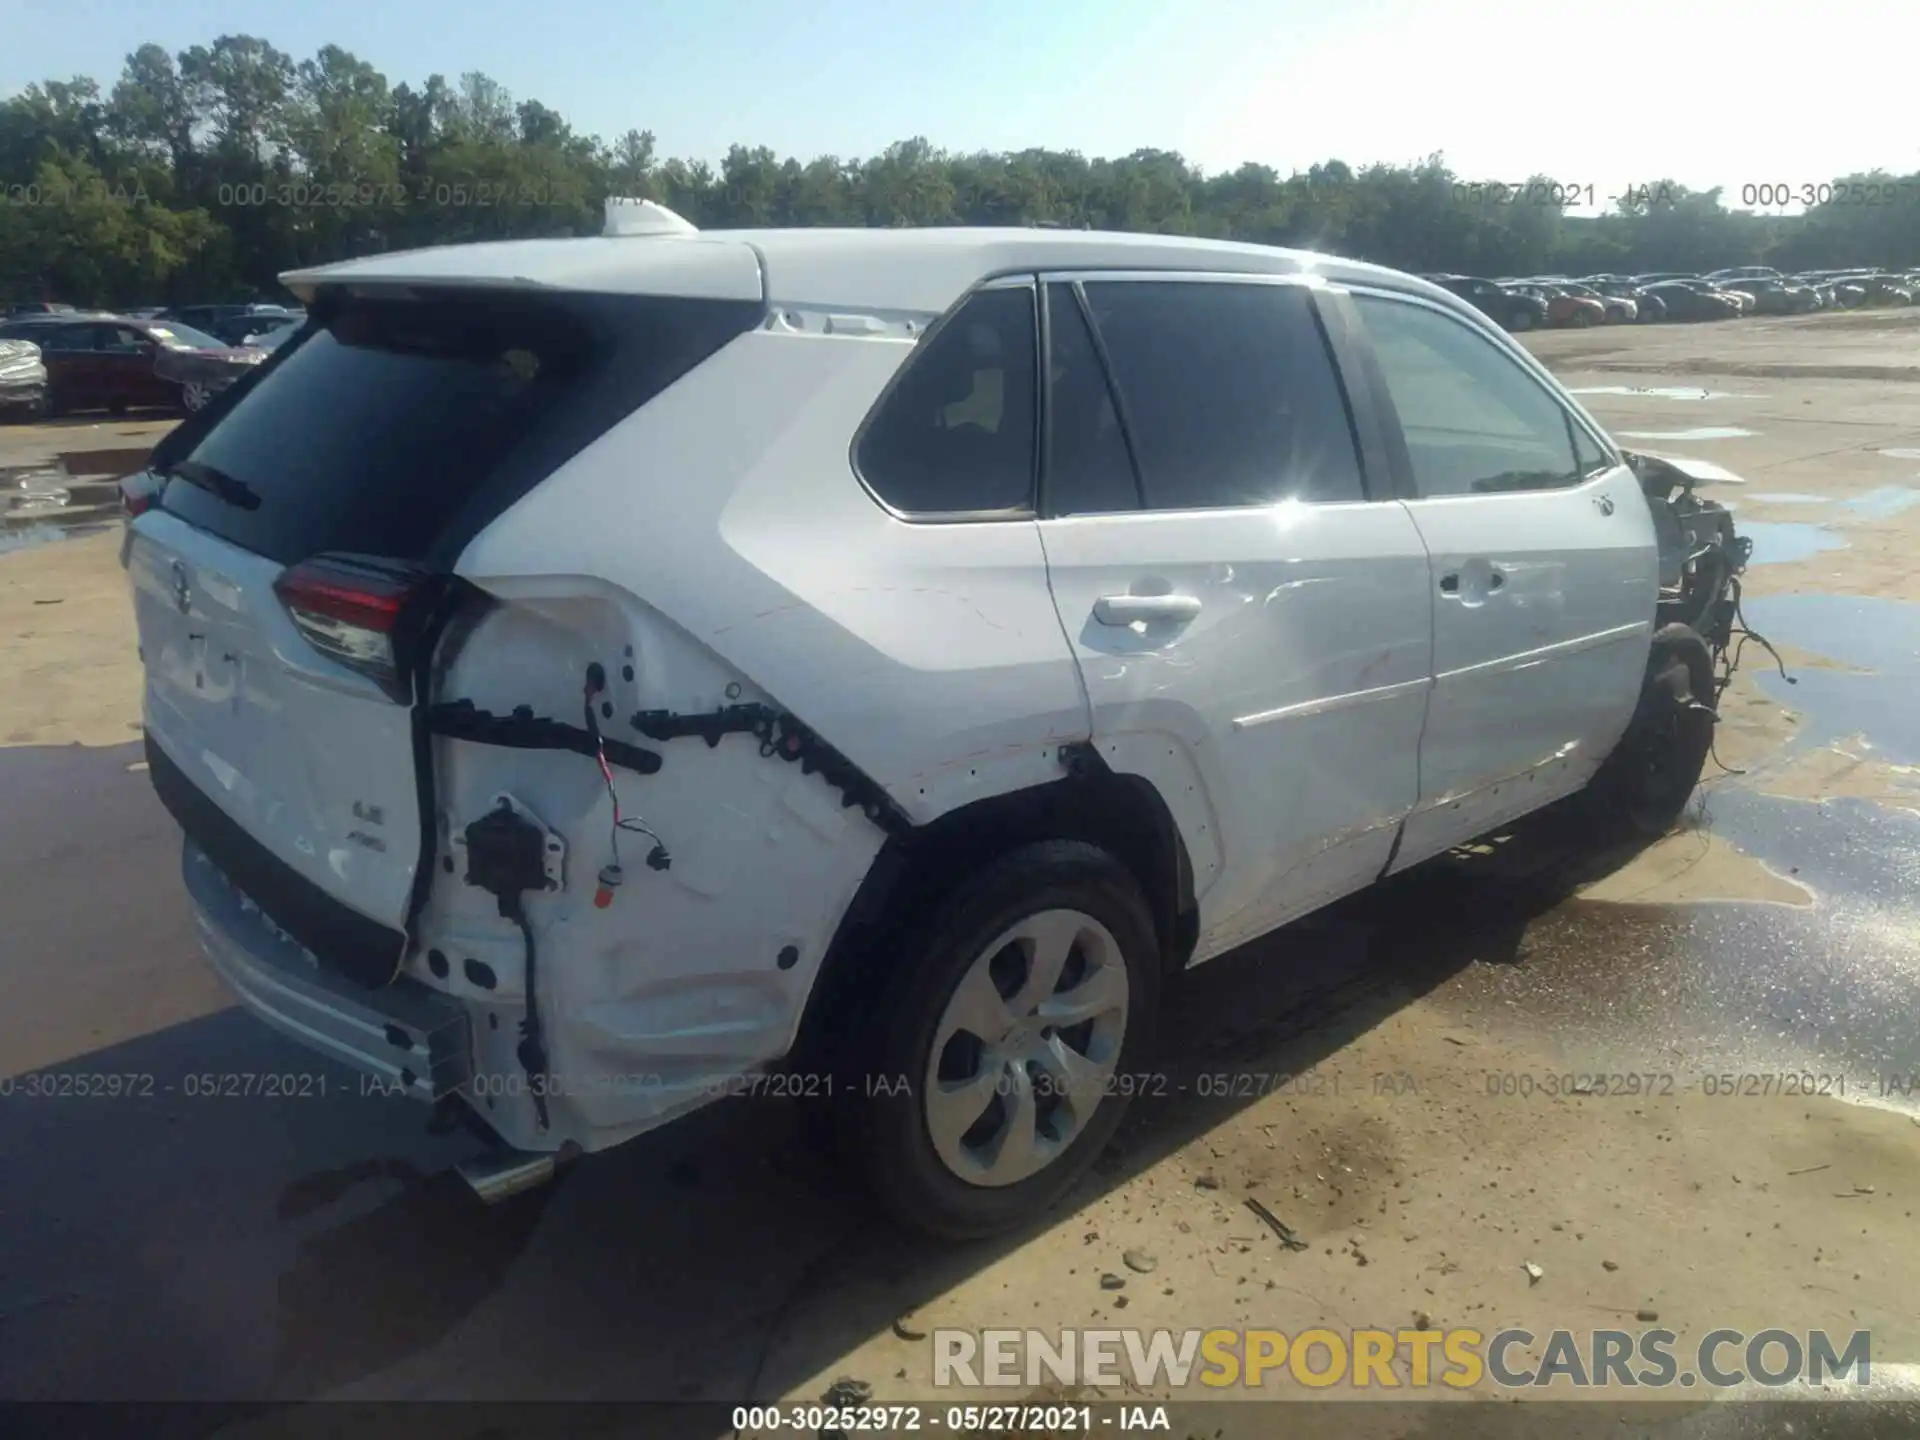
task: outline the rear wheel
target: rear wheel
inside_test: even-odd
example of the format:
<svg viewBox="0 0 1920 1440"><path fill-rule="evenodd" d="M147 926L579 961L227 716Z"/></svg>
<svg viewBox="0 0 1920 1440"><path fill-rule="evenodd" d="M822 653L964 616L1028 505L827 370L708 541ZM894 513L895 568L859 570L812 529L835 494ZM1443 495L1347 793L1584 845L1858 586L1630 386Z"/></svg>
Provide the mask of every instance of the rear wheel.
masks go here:
<svg viewBox="0 0 1920 1440"><path fill-rule="evenodd" d="M949 1240L983 1236L1018 1226L1056 1202L1092 1164L1122 1119L1133 1074L1149 1046L1158 997L1159 949L1150 913L1130 873L1109 854L1084 842L1050 841L1015 850L962 884L899 946L898 960L835 1091L841 1110L841 1143L887 1211L909 1227Z"/></svg>
<svg viewBox="0 0 1920 1440"><path fill-rule="evenodd" d="M1584 790L1583 801L1592 819L1604 832L1656 838L1670 830L1684 812L1711 752L1715 722L1712 660L1705 640L1688 625L1666 625L1654 636L1640 701L1625 733Z"/></svg>
<svg viewBox="0 0 1920 1440"><path fill-rule="evenodd" d="M205 407L211 397L208 389L203 383L189 382L181 385L179 396L180 407L188 414L196 413Z"/></svg>

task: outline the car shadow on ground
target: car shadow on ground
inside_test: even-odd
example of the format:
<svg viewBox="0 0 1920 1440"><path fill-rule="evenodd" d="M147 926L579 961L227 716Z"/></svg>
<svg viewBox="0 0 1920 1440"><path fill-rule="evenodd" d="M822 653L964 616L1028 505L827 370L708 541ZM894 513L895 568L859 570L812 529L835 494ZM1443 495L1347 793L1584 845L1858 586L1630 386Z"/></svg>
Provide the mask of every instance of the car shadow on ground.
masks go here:
<svg viewBox="0 0 1920 1440"><path fill-rule="evenodd" d="M1125 1129L1073 1196L1020 1235L962 1246L933 1245L876 1222L858 1191L816 1151L789 1104L733 1100L571 1168L556 1185L487 1209L449 1169L473 1141L429 1134L417 1103L373 1093L234 1008L177 1023L12 1081L0 1101L0 1162L7 1174L0 1239L0 1398L200 1401L275 1404L330 1394L376 1398L741 1400L780 1396L973 1274L1220 1124L1259 1096L1201 1098L1176 1086L1198 1072L1305 1073L1470 963L1513 963L1529 923L1621 857L1596 853L1552 815L1477 853L1451 855L1175 979L1167 990L1159 1067L1175 1084L1136 1105ZM67 874L106 862L142 875L118 933L125 945L142 945L161 891L177 883L177 840L117 746L92 762L123 816L110 857L89 834L62 853ZM83 895L35 904L15 891L13 927L56 943ZM176 924L162 924L156 966L197 966ZM258 1076L300 1076L295 1095L264 1095Z"/></svg>

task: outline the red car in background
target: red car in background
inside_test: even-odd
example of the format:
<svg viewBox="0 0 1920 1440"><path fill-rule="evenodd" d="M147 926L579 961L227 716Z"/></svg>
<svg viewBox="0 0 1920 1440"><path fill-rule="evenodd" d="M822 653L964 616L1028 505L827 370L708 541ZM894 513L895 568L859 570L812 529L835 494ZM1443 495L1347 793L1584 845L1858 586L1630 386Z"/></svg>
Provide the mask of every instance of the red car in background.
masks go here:
<svg viewBox="0 0 1920 1440"><path fill-rule="evenodd" d="M156 407L196 412L218 391L265 358L265 351L227 345L214 337L172 322L105 315L44 315L0 324L0 339L26 339L38 344L47 373L46 410L50 415L101 408L116 414L129 409Z"/></svg>

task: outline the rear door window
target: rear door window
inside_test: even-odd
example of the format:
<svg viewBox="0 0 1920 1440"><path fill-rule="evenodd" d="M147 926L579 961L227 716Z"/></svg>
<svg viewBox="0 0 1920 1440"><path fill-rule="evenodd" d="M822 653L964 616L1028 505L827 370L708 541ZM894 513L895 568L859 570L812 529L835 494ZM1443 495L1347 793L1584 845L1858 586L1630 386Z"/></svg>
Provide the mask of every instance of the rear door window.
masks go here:
<svg viewBox="0 0 1920 1440"><path fill-rule="evenodd" d="M446 293L421 300L327 297L314 305L314 324L247 384L235 403L206 425L189 419L154 452L156 470L192 460L189 470L239 483L196 485L179 478L165 485L161 507L246 549L289 564L331 550L448 565L485 523L602 433L757 322L764 309L756 302L579 295L543 297Z"/></svg>
<svg viewBox="0 0 1920 1440"><path fill-rule="evenodd" d="M890 508L912 517L1031 512L1033 500L1036 441L1036 356L1035 293L1030 285L983 290L970 298L920 344L856 442L855 465L868 486Z"/></svg>
<svg viewBox="0 0 1920 1440"><path fill-rule="evenodd" d="M1112 371L1149 509L1180 510L1262 506L1288 499L1347 501L1363 499L1358 461L1345 399L1307 290L1299 285L1220 281L1090 281L1083 288Z"/></svg>

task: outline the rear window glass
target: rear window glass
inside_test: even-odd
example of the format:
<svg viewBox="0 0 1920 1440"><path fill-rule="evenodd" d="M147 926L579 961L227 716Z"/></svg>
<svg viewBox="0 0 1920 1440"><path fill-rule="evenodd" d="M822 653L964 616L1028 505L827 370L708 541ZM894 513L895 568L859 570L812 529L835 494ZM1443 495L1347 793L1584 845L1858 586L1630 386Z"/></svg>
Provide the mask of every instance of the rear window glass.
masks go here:
<svg viewBox="0 0 1920 1440"><path fill-rule="evenodd" d="M258 503L237 504L205 487L176 480L165 487L161 507L246 549L289 564L328 550L448 564L466 539L564 461L759 320L759 304L727 301L593 296L550 298L469 295L417 300L335 300L316 303L313 325L235 390L234 404L214 407L208 425L189 421L154 454L156 470L188 460L251 491Z"/></svg>

